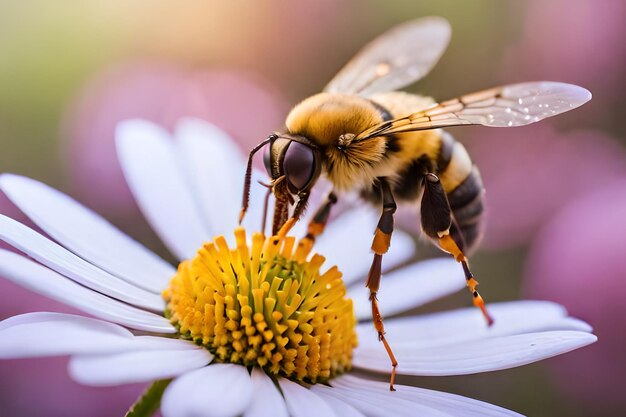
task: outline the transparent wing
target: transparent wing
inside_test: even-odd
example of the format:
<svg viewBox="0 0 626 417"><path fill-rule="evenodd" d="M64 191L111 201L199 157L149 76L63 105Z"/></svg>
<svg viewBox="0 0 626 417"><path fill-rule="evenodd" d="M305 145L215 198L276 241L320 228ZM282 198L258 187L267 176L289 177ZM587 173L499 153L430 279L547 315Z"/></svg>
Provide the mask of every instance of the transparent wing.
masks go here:
<svg viewBox="0 0 626 417"><path fill-rule="evenodd" d="M368 96L377 93L397 90L414 82L426 75L437 62L447 47L450 37L451 31L449 23L445 19L438 17L426 17L401 24L383 34L365 46L331 81L323 90L332 93L358 94Z"/></svg>
<svg viewBox="0 0 626 417"><path fill-rule="evenodd" d="M493 127L511 127L527 125L558 114L577 108L591 99L591 92L581 87L565 83L542 81L508 85L466 95L437 104L407 116L382 123L359 134L355 139L362 140L377 136L406 132L464 125L481 125Z"/></svg>

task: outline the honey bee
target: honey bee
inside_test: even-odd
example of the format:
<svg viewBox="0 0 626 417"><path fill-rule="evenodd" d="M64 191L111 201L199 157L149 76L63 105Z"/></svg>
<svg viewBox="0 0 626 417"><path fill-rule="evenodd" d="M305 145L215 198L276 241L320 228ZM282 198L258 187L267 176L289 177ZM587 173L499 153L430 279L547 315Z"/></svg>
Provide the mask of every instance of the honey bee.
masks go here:
<svg viewBox="0 0 626 417"><path fill-rule="evenodd" d="M272 134L251 151L248 161L240 222L247 210L251 178L252 158L257 151L269 144L266 167L271 178L271 191L275 197L273 231L298 220L305 209L311 190L321 175L326 176L333 188L310 222L306 238L311 245L324 230L332 206L340 194L356 190L363 199L381 208L381 214L372 242L373 259L366 284L369 290L374 325L392 363L390 387L393 391L397 362L387 341L376 295L379 289L383 255L389 250L394 224L394 213L398 203L419 205L422 231L440 248L451 255L461 264L475 305L480 308L489 325L492 321L476 288L478 284L470 271L466 254L472 253L481 236L483 222L484 192L479 170L472 162L464 146L441 128L466 125L497 127L524 126L575 108L590 100L591 94L585 88L557 82L530 82L497 87L437 103L432 98L397 91L426 75L442 55L449 41L451 30L447 20L437 17L426 17L399 25L368 44L332 79L323 92L307 98L295 106L287 116L284 130Z"/></svg>

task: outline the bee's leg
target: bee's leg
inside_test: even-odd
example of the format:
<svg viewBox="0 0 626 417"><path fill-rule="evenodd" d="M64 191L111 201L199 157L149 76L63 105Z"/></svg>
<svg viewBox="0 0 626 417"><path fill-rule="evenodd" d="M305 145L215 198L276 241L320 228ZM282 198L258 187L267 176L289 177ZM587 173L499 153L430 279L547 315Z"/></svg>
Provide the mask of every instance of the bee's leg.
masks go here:
<svg viewBox="0 0 626 417"><path fill-rule="evenodd" d="M304 192L299 194L299 198L298 202L297 202L293 212L292 217L296 221L298 221L304 212L307 206L309 197L310 194L308 192Z"/></svg>
<svg viewBox="0 0 626 417"><path fill-rule="evenodd" d="M276 199L275 202L274 212L273 216L272 235L276 235L281 228L287 221L289 219L288 210L288 202L284 200L280 199Z"/></svg>
<svg viewBox="0 0 626 417"><path fill-rule="evenodd" d="M331 191L326 198L320 207L319 207L310 221L308 227L307 234L300 240L299 245L310 249L314 244L318 236L322 234L328 221L332 206L337 202L337 197L334 192Z"/></svg>
<svg viewBox="0 0 626 417"><path fill-rule="evenodd" d="M308 225L306 237L314 242L318 236L322 234L328 221L330 214L332 206L337 203L337 196L332 190L327 196L325 200L315 213Z"/></svg>
<svg viewBox="0 0 626 417"><path fill-rule="evenodd" d="M487 312L484 301L476 289L478 285L478 283L469 269L468 261L462 250L463 246L462 236L460 230L455 223L447 197L438 177L435 174L427 173L424 179L424 192L421 204L421 222L423 231L430 237L436 240L441 248L445 251L453 255L456 261L461 263L465 275L468 288L473 297L473 302L475 306L480 308L484 317L489 325L493 324L493 319ZM459 236L458 241L454 239L450 232L451 228L457 230Z"/></svg>
<svg viewBox="0 0 626 417"><path fill-rule="evenodd" d="M377 226L372 246L374 256L367 280L366 285L370 292L370 299L372 307L372 316L375 329L377 330L379 339L383 344L390 358L392 366L390 381L390 390L395 391L394 385L396 370L398 363L389 344L384 336L385 332L382 317L378 306L377 295L381 281L382 261L383 254L387 252L389 248L394 224L393 216L397 207L390 187L385 178L379 178L380 187L382 191L383 211Z"/></svg>

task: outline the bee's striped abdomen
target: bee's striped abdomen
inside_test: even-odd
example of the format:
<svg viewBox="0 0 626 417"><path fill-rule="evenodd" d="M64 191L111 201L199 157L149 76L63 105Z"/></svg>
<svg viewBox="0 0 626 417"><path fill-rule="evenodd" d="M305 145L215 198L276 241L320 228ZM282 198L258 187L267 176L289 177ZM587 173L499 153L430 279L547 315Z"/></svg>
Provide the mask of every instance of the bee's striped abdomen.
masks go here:
<svg viewBox="0 0 626 417"><path fill-rule="evenodd" d="M454 220L450 231L454 239L464 252L469 253L477 246L482 233L484 204L483 187L478 169L474 166L464 146L445 131L421 131L388 136L386 157L398 157L406 161L403 169L399 170L393 185L394 196L400 201L417 202L422 195L424 174L433 173L440 177L441 184L448 198ZM400 117L428 104L431 100L427 98L409 94L396 92L379 95L373 102L383 120L388 120L389 116ZM380 190L375 185L372 190L362 190L362 196L376 204L380 203Z"/></svg>
<svg viewBox="0 0 626 417"><path fill-rule="evenodd" d="M462 240L454 224L451 230L452 237L458 242L462 242L462 250L466 253L472 253L479 241L482 234L484 205L484 193L482 181L478 169L473 165L471 172L463 182L452 191L447 194L454 219L462 235Z"/></svg>
<svg viewBox="0 0 626 417"><path fill-rule="evenodd" d="M462 144L456 141L447 132L442 132L441 143L437 159L438 175L446 192L454 219L451 229L452 236L464 252L472 252L481 238L484 205L483 200L483 186L479 171L473 164L467 152ZM462 239L458 231L462 233Z"/></svg>

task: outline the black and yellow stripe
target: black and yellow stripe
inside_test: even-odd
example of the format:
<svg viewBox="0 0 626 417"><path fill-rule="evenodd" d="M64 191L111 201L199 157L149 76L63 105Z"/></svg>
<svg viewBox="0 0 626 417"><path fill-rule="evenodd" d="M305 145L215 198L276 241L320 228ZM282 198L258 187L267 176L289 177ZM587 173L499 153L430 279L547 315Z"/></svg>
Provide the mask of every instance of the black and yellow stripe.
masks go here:
<svg viewBox="0 0 626 417"><path fill-rule="evenodd" d="M484 218L484 194L482 181L478 170L471 160L463 145L446 132L426 131L387 136L387 157L411 158L399 173L393 185L393 192L398 201L407 201L416 202L423 194L424 176L428 173L435 173L439 178L448 198L453 218L450 234L465 253L471 253L476 247L481 237ZM406 112L410 109L395 108L393 113L378 102L376 106L384 120L400 112ZM380 191L375 187L371 192L362 192L363 196L371 200L376 200Z"/></svg>
<svg viewBox="0 0 626 417"><path fill-rule="evenodd" d="M456 188L447 194L450 205L457 227L450 228L452 236L463 251L467 254L471 254L478 244L483 231L484 219L484 191L481 178L478 170L475 165L472 170L465 180Z"/></svg>

